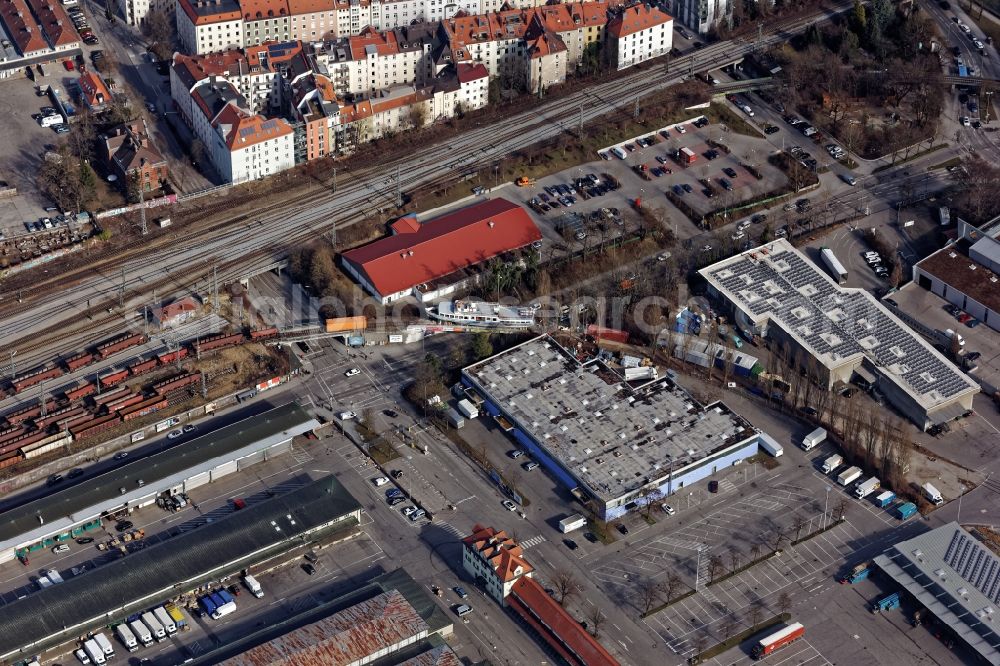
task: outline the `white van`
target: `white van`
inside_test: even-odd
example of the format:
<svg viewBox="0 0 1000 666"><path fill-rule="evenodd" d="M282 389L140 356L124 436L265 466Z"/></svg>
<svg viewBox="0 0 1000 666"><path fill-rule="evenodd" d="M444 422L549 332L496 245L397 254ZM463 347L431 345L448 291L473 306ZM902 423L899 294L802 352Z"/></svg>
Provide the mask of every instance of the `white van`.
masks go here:
<svg viewBox="0 0 1000 666"><path fill-rule="evenodd" d="M63 116L56 114L44 116L39 120L39 124L43 127L48 128L63 123Z"/></svg>

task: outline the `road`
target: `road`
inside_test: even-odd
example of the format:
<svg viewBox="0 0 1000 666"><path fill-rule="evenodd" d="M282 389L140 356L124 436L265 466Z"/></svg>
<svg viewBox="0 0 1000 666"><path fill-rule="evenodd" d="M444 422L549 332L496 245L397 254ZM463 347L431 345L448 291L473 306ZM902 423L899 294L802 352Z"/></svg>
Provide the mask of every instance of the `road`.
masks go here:
<svg viewBox="0 0 1000 666"><path fill-rule="evenodd" d="M213 236L180 238L171 248L123 263L126 293L131 299L121 313L125 326L134 321L134 312L154 285L161 285L157 293L164 297L173 292L190 292L194 283L217 263L221 282L226 283L246 274L255 266L266 265L283 256L289 244L316 235L318 227L345 226L359 220L362 212L387 210L395 204L394 162L369 170L334 193L325 193L261 213L257 224L235 225ZM680 82L689 71L718 67L753 51L754 43L718 42L693 54L673 59L668 70L633 72L488 126L471 130L448 142L436 144L398 163L403 173L399 185L402 190L450 179L474 166L496 160L515 151L573 128L582 114L584 122L603 116L632 101ZM108 307L117 304L120 276L96 275L65 287L11 306L0 326L0 343L10 347L55 324L77 320L90 304ZM769 45L783 41L788 35L851 5L847 2L835 2L821 13L776 26L765 40ZM49 357L39 352L38 361Z"/></svg>

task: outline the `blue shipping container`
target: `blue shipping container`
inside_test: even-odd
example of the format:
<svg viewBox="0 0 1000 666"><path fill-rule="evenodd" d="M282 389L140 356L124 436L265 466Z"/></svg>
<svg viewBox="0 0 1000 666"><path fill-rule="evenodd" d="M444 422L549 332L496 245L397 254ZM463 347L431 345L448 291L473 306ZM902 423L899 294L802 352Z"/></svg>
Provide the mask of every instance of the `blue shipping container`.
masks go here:
<svg viewBox="0 0 1000 666"><path fill-rule="evenodd" d="M222 599L225 603L234 602L234 598L232 596L227 590L223 589L219 589L217 593Z"/></svg>
<svg viewBox="0 0 1000 666"><path fill-rule="evenodd" d="M894 511L895 514L898 519L903 520L918 512L916 505L910 502L908 502L896 507Z"/></svg>
<svg viewBox="0 0 1000 666"><path fill-rule="evenodd" d="M199 603L205 611L206 613L210 615L215 612L217 606L209 596L204 596L199 599Z"/></svg>

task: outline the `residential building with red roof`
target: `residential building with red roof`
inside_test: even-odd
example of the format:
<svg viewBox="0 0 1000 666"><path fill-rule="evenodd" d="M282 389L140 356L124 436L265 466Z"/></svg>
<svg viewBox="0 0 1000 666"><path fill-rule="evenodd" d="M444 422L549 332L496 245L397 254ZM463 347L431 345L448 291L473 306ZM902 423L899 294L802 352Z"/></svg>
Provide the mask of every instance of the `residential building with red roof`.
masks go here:
<svg viewBox="0 0 1000 666"><path fill-rule="evenodd" d="M342 95L373 95L378 90L400 85L424 86L433 75L430 62L431 41L418 34L409 35L410 31L404 28L381 33L370 26L356 36L342 38L322 45L316 55L317 63L324 66L336 89Z"/></svg>
<svg viewBox="0 0 1000 666"><path fill-rule="evenodd" d="M215 117L212 123L216 140L210 148L216 168L225 181L236 183L264 178L294 167L294 132L288 122L281 118L269 118L248 112L231 102Z"/></svg>
<svg viewBox="0 0 1000 666"><path fill-rule="evenodd" d="M306 42L317 42L337 37L338 19L338 4L336 0L288 0L291 23L290 36L291 40L300 40Z"/></svg>
<svg viewBox="0 0 1000 666"><path fill-rule="evenodd" d="M105 110L112 101L111 93L99 73L88 69L82 68L80 77L78 81L81 91L81 98L88 109L93 112L99 112Z"/></svg>
<svg viewBox="0 0 1000 666"><path fill-rule="evenodd" d="M573 666L619 666L619 662L534 579L535 569L525 558L523 548L511 537L501 530L476 523L471 534L463 539L463 567L494 600L513 611L567 663Z"/></svg>
<svg viewBox="0 0 1000 666"><path fill-rule="evenodd" d="M118 6L128 25L140 28L145 26L151 12L160 12L165 15L172 24L176 24L176 17L175 12L177 4L176 0L118 0Z"/></svg>
<svg viewBox="0 0 1000 666"><path fill-rule="evenodd" d="M169 171L167 161L151 142L144 121L140 119L117 127L106 133L103 142L104 152L103 156L113 172L117 174L123 187L128 188L131 182L137 181L147 199L166 184Z"/></svg>
<svg viewBox="0 0 1000 666"><path fill-rule="evenodd" d="M343 253L341 258L344 269L366 290L382 303L387 304L415 293L413 289L443 283L436 287L436 295L441 296L473 282L479 277L474 268L494 257L524 247L542 238L540 232L524 208L505 199L499 198L481 202L418 224L398 222L392 226L392 235Z"/></svg>
<svg viewBox="0 0 1000 666"><path fill-rule="evenodd" d="M196 316L201 307L200 301L191 295L173 301L165 305L155 307L150 310L151 323L160 330L180 325L191 320Z"/></svg>
<svg viewBox="0 0 1000 666"><path fill-rule="evenodd" d="M473 528L473 533L463 539L463 567L500 605L506 605L506 600L515 584L522 578L534 576L534 568L524 559L522 547L511 537L501 530L477 524Z"/></svg>
<svg viewBox="0 0 1000 666"><path fill-rule="evenodd" d="M177 0L176 23L178 36L186 53L193 54L202 54L244 47L243 15L238 0Z"/></svg>
<svg viewBox="0 0 1000 666"><path fill-rule="evenodd" d="M644 4L636 4L618 11L618 15L609 22L607 28L609 52L618 70L622 70L650 59L668 54L672 47L673 18L655 7Z"/></svg>
<svg viewBox="0 0 1000 666"><path fill-rule="evenodd" d="M58 0L27 0L38 25L52 50L59 52L74 49L80 47L80 38L66 12Z"/></svg>
<svg viewBox="0 0 1000 666"><path fill-rule="evenodd" d="M29 57L42 54L49 51L49 46L40 28L36 22L25 0L0 0L0 18L3 22L6 32L10 37L23 57Z"/></svg>

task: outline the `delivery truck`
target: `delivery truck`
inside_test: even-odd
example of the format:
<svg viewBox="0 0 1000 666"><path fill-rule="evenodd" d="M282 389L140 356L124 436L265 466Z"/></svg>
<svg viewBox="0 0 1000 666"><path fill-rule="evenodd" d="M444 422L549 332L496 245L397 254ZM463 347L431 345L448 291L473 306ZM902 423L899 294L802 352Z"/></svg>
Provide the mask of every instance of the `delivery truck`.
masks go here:
<svg viewBox="0 0 1000 666"><path fill-rule="evenodd" d="M783 448L776 440L763 431L759 433L758 440L759 447L774 457L779 457L783 455Z"/></svg>
<svg viewBox="0 0 1000 666"><path fill-rule="evenodd" d="M927 500L937 506L943 504L944 502L942 495L932 483L926 482L922 487L923 492Z"/></svg>
<svg viewBox="0 0 1000 666"><path fill-rule="evenodd" d="M874 499L875 504L881 508L885 508L889 506L896 497L894 492L886 490L878 494Z"/></svg>
<svg viewBox="0 0 1000 666"><path fill-rule="evenodd" d="M179 631L184 630L187 626L187 620L180 608L173 604L168 602L169 603L164 604L164 608L171 618Z"/></svg>
<svg viewBox="0 0 1000 666"><path fill-rule="evenodd" d="M257 580L252 575L248 574L243 577L243 583L255 598L262 598L264 595L262 588Z"/></svg>
<svg viewBox="0 0 1000 666"><path fill-rule="evenodd" d="M804 635L804 626L800 623L794 623L769 635L759 640L752 648L752 654L754 658L759 659L769 655L800 638Z"/></svg>
<svg viewBox="0 0 1000 666"><path fill-rule="evenodd" d="M696 153L688 147L682 147L678 152L679 161L685 166L692 164L696 161L697 157Z"/></svg>
<svg viewBox="0 0 1000 666"><path fill-rule="evenodd" d="M802 447L804 451L808 451L814 448L819 444L825 441L827 436L827 431L823 428L817 428L804 437L802 441Z"/></svg>
<svg viewBox="0 0 1000 666"><path fill-rule="evenodd" d="M839 467L843 462L843 457L838 454L834 454L825 459L822 466L823 473L830 473Z"/></svg>
<svg viewBox="0 0 1000 666"><path fill-rule="evenodd" d="M92 664L105 664L107 661L102 649L94 639L89 639L84 642L83 647Z"/></svg>
<svg viewBox="0 0 1000 666"><path fill-rule="evenodd" d="M164 628L168 635L174 635L177 631L177 627L173 620L163 607L157 607L152 611L157 620Z"/></svg>
<svg viewBox="0 0 1000 666"><path fill-rule="evenodd" d="M835 255L833 251L829 248L821 248L821 257L833 278L841 285L846 284L848 276L847 271Z"/></svg>
<svg viewBox="0 0 1000 666"><path fill-rule="evenodd" d="M880 488L880 480L876 477L872 477L859 483L855 489L855 496L859 499L866 497Z"/></svg>
<svg viewBox="0 0 1000 666"><path fill-rule="evenodd" d="M475 405L470 401L466 399L462 399L457 404L458 411L467 418L477 418L479 414Z"/></svg>
<svg viewBox="0 0 1000 666"><path fill-rule="evenodd" d="M837 478L838 484L846 487L859 478L862 474L862 470L858 467L852 466L840 473Z"/></svg>
<svg viewBox="0 0 1000 666"><path fill-rule="evenodd" d="M896 517L901 520L905 520L917 512L917 506L911 502L906 502L894 508L893 512Z"/></svg>
<svg viewBox="0 0 1000 666"><path fill-rule="evenodd" d="M137 638L126 623L122 623L115 627L115 631L120 641L129 652L133 652L139 649L139 644Z"/></svg>
<svg viewBox="0 0 1000 666"><path fill-rule="evenodd" d="M137 619L129 622L129 626L132 632L142 645L147 647L153 644L153 637L147 626L141 621L141 620Z"/></svg>
<svg viewBox="0 0 1000 666"><path fill-rule="evenodd" d="M585 526L587 522L586 518L580 514L575 514L561 519L558 524L560 532L564 533L568 533L581 528Z"/></svg>
<svg viewBox="0 0 1000 666"><path fill-rule="evenodd" d="M106 659L111 660L115 655L115 651L111 642L103 632L98 632L93 636L93 640L96 642L103 652Z"/></svg>
<svg viewBox="0 0 1000 666"><path fill-rule="evenodd" d="M161 625L152 612L147 611L141 615L142 622L147 626L153 637L158 642L166 639L166 629Z"/></svg>

